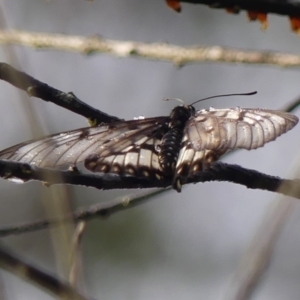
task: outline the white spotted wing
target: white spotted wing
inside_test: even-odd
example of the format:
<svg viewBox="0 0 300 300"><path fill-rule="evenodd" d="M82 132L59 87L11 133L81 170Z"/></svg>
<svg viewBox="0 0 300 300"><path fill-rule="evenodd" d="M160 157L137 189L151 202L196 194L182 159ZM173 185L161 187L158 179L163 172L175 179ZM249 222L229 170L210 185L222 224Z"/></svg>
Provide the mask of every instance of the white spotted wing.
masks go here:
<svg viewBox="0 0 300 300"><path fill-rule="evenodd" d="M297 117L286 112L262 109L243 109L239 108L231 109L210 109L197 111L195 115L186 123L181 149L176 166L175 177L185 177L204 168L216 160L226 152L239 148L243 148L249 150L258 148L263 146L267 143L274 140L281 135L294 127L298 121Z"/></svg>

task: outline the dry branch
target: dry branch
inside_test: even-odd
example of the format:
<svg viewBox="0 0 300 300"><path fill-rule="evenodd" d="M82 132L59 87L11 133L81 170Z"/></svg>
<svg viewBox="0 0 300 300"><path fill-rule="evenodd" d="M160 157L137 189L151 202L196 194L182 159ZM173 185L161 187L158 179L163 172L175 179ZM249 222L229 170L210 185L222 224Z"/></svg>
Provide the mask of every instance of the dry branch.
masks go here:
<svg viewBox="0 0 300 300"><path fill-rule="evenodd" d="M65 93L50 86L38 80L23 72L19 71L8 64L0 62L0 80L3 80L22 90L26 92L31 96L33 96L45 101L50 102L76 113L88 118L91 125L95 125L103 123L108 123L118 121L121 119L107 114L101 111L90 106L82 101L78 98L71 92Z"/></svg>
<svg viewBox="0 0 300 300"><path fill-rule="evenodd" d="M300 55L270 51L255 51L238 49L215 46L201 46L183 47L162 43L144 43L132 41L124 41L103 39L99 36L86 37L80 36L71 36L60 34L56 34L29 32L12 30L0 30L0 43L21 45L38 49L49 49L74 52L84 54L106 53L120 58L125 57L136 57L146 59L170 62L178 66L194 63L209 62L237 63L242 64L257 64L274 66L288 68L300 68Z"/></svg>
<svg viewBox="0 0 300 300"><path fill-rule="evenodd" d="M87 298L79 293L74 289L67 283L60 280L52 275L41 270L17 256L18 255L13 254L11 250L7 249L1 245L0 248L0 268L1 268L34 284L42 288L51 294L56 296L61 299L87 300L92 298Z"/></svg>
<svg viewBox="0 0 300 300"><path fill-rule="evenodd" d="M296 0L292 1L293 0L253 0L217 0L219 1L211 0L178 0L178 2L184 2L194 4L202 4L207 5L212 8L224 8L233 9L237 12L241 10L261 12L264 13L272 13L281 15L294 16L300 17L300 1Z"/></svg>

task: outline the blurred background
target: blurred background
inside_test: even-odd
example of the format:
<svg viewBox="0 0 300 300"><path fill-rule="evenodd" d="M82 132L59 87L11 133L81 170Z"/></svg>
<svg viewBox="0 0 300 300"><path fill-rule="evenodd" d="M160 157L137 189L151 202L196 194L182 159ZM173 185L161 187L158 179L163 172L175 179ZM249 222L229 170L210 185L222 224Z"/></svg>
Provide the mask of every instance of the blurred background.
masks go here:
<svg viewBox="0 0 300 300"><path fill-rule="evenodd" d="M275 193L251 190L229 183L201 183L184 187L181 194L169 191L141 206L115 214L108 218L88 222L82 241L82 279L79 286L95 299L204 299L208 300L225 299L234 271L265 216L279 197ZM267 66L233 65L221 63L194 64L179 68L169 63L132 58L119 59L105 54L85 56L69 52L39 50L18 46L9 47L0 45L0 60L21 69L39 80L66 92L71 91L85 102L110 114L126 119L142 115L147 117L167 115L177 103L160 101L165 97L180 98L189 103L201 98L219 94L258 91L256 96L214 99L197 104L197 109L213 106L219 108L240 106L278 109L300 96L299 71L295 69L283 69ZM102 1L66 0L62 1L2 0L2 24L10 28L29 31L88 36L97 35L109 39L149 42L163 42L184 46L199 45L235 47L242 49L269 50L297 53L299 49L299 37L290 31L287 17L269 16L269 29L263 33L259 23L248 23L244 12L234 15L198 5L183 5L183 12L179 15L167 7L164 1L148 1L128 0ZM33 133L42 135L88 126L85 119L52 104L28 97L6 82L0 81L1 149L33 138ZM19 185L0 179L0 226L46 218L49 213L45 204L52 201L53 195L64 193L68 195L68 204L72 210L134 193L134 191L118 190L106 192L84 187L46 188L39 181ZM300 299L300 235L300 206L297 199L285 199L296 203L294 210L276 245L271 265L251 299ZM226 157L224 161L285 178L292 178L291 167L296 163L299 144L300 125L277 140L256 151L239 151ZM38 232L2 238L2 242L20 255L46 270L64 277L63 263L68 259L64 256L57 259L56 234L46 229ZM1 299L55 299L43 291L2 270L0 276Z"/></svg>

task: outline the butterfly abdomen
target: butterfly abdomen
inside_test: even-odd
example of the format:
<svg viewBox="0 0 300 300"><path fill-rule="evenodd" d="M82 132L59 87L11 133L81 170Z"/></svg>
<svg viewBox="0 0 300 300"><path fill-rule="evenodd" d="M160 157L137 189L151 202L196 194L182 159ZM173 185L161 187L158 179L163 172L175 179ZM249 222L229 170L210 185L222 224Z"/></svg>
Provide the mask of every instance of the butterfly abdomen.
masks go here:
<svg viewBox="0 0 300 300"><path fill-rule="evenodd" d="M162 169L166 174L172 174L175 168L176 163L178 158L178 155L180 150L180 146L183 134L183 130L179 128L174 128L167 132L164 136L159 148L159 162Z"/></svg>

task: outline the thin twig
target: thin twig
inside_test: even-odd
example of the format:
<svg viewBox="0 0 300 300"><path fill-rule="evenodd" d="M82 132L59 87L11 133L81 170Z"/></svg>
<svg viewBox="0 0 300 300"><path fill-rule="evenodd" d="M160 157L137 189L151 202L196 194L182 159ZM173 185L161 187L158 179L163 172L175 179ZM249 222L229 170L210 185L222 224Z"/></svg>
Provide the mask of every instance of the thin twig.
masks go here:
<svg viewBox="0 0 300 300"><path fill-rule="evenodd" d="M62 281L50 274L45 272L20 258L17 255L13 254L11 250L7 249L1 245L0 248L0 267L5 270L17 276L21 277L30 282L37 285L42 288L50 294L54 295L63 299L86 300L91 299L84 296L79 293L74 289L67 283Z"/></svg>
<svg viewBox="0 0 300 300"><path fill-rule="evenodd" d="M5 44L14 44L41 49L50 49L64 51L69 51L84 54L106 53L118 57L137 57L147 59L164 61L172 63L178 66L182 66L187 64L205 62L218 62L248 64L260 64L288 68L300 68L300 55L270 51L254 51L221 47L219 46L203 46L183 47L162 43L144 43L132 41L125 41L104 39L99 36L92 36L90 37L31 32L12 30L0 30L0 43Z"/></svg>
<svg viewBox="0 0 300 300"><path fill-rule="evenodd" d="M117 121L121 120L119 118L109 115L101 111L90 106L82 101L78 98L71 92L65 93L50 86L34 78L23 72L17 70L5 63L0 63L0 79L8 82L18 88L25 91L31 96L37 97L45 101L51 102L57 105L67 109L73 112L81 115L89 119L91 125L96 125L102 123L108 123Z"/></svg>
<svg viewBox="0 0 300 300"><path fill-rule="evenodd" d="M70 263L71 267L69 277L69 281L71 285L75 288L77 287L77 283L81 268L82 264L81 263L81 254L80 247L83 234L86 228L86 222L84 221L80 221L77 225L73 235L73 237L71 249L71 261Z"/></svg>
<svg viewBox="0 0 300 300"><path fill-rule="evenodd" d="M34 231L45 229L51 226L58 226L65 222L76 222L87 221L96 218L100 219L101 218L107 219L108 216L116 212L122 211L139 205L151 200L156 196L165 192L169 189L160 189L160 190L148 192L144 192L137 194L120 197L103 203L99 203L88 207L89 208L81 208L72 213L61 218L53 218L45 220L42 220L4 227L0 228L0 237L5 237L5 236L21 234Z"/></svg>

